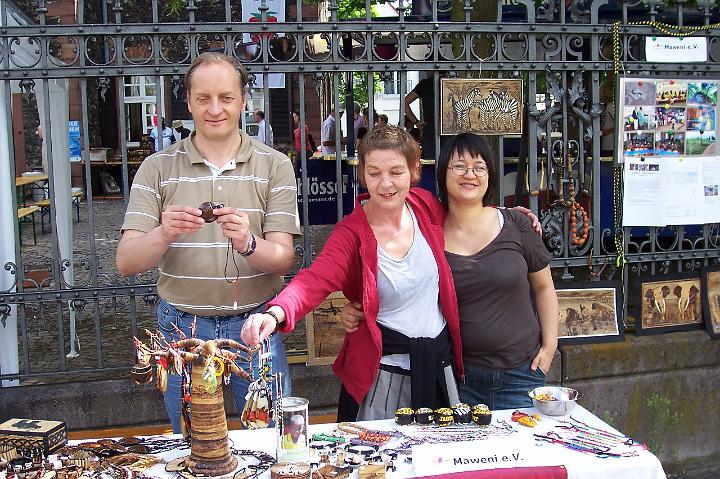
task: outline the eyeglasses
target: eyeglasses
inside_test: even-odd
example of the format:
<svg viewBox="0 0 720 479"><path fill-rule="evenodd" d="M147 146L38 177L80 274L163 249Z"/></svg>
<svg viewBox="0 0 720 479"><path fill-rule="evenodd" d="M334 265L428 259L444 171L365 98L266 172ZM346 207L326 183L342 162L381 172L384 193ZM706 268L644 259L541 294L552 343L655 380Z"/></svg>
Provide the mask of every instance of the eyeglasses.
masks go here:
<svg viewBox="0 0 720 479"><path fill-rule="evenodd" d="M464 165L458 165L460 164L449 167L448 169L451 169L456 175L461 176L465 176L468 171L472 171L475 177L485 177L488 173L488 168L483 165L477 165L471 168Z"/></svg>

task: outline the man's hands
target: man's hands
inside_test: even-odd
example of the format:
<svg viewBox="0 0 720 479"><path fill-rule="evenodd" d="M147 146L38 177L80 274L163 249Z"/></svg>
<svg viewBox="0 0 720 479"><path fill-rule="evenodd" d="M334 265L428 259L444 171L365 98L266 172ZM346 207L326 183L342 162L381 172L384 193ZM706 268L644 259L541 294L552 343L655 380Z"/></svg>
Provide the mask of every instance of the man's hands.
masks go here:
<svg viewBox="0 0 720 479"><path fill-rule="evenodd" d="M365 320L365 316L360 303L354 303L350 302L344 306L340 312L340 319L347 333L357 332L360 322Z"/></svg>
<svg viewBox="0 0 720 479"><path fill-rule="evenodd" d="M163 238L169 243L174 242L180 235L199 231L205 225L200 208L181 205L170 205L162 214L161 226ZM240 252L246 252L248 248L249 230L249 219L246 213L236 208L228 207L213 209L213 213L217 218L217 222L221 227L224 236L232 241L233 249Z"/></svg>
<svg viewBox="0 0 720 479"><path fill-rule="evenodd" d="M249 239L250 235L249 228L249 219L246 213L236 208L228 207L218 208L212 211L217 217L217 222L221 227L224 236L232 241L232 248L236 251L243 253L247 252L249 245Z"/></svg>
<svg viewBox="0 0 720 479"><path fill-rule="evenodd" d="M197 232L203 227L205 223L201 216L202 212L197 208L180 205L171 205L161 214L161 231L162 237L168 244L172 243L182 234Z"/></svg>

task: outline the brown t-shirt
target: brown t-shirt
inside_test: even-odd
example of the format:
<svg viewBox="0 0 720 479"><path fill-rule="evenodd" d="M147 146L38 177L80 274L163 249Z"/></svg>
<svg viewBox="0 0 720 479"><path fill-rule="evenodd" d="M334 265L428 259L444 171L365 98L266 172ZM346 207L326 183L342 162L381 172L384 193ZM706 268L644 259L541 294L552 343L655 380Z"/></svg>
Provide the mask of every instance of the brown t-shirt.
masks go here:
<svg viewBox="0 0 720 479"><path fill-rule="evenodd" d="M539 321L531 297L531 289L527 277L528 273L537 272L548 266L552 258L526 216L511 210L500 210L504 218L504 224L498 236L487 246L473 255L467 256L444 252L452 271L458 302L464 363L468 365L503 370L514 368L525 362L539 350L541 338Z"/></svg>

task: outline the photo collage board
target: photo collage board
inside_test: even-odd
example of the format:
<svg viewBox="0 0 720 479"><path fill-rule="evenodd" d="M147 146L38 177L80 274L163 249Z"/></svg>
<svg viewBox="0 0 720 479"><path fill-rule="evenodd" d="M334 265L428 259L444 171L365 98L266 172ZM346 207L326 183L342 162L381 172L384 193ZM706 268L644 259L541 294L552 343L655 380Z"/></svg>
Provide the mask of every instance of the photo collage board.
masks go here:
<svg viewBox="0 0 720 479"><path fill-rule="evenodd" d="M720 81L702 78L692 79L681 79L639 78L624 77L620 84L620 108L618 118L622 134L618 140L622 143L617 151L622 151L624 157L669 156L718 156L717 146L718 128L718 85Z"/></svg>
<svg viewBox="0 0 720 479"><path fill-rule="evenodd" d="M720 222L720 150L718 144L718 87L720 80L701 78L671 78L635 77L622 75L618 80L616 121L618 162L623 164L623 194L622 223L623 227L708 224Z"/></svg>

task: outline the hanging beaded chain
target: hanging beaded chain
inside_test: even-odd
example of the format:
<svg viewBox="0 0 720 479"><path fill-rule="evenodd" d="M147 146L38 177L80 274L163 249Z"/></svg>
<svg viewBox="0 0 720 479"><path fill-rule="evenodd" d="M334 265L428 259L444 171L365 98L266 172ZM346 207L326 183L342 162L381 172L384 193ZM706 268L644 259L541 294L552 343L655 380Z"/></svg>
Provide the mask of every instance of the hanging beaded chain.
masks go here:
<svg viewBox="0 0 720 479"><path fill-rule="evenodd" d="M633 22L623 25L623 23L618 21L613 24L612 36L613 44L613 88L621 69L625 70L622 65L620 53L620 29L624 26L650 26L669 36L683 38L702 31L712 30L720 27L720 23L698 26L680 26L662 23L654 21L645 21ZM616 166L613 173L614 225L614 241L617 255L616 266L618 269L622 269L627 261L624 252L624 236L621 224L621 214L620 207L622 199L621 185L622 181L622 166Z"/></svg>
<svg viewBox="0 0 720 479"><path fill-rule="evenodd" d="M276 433L277 437L282 437L284 429L283 408L283 373L281 372L276 373L274 378L275 382L275 400L274 407L275 405L274 415L276 427Z"/></svg>
<svg viewBox="0 0 720 479"><path fill-rule="evenodd" d="M244 426L249 429L254 429L265 428L270 424L274 410L271 388L270 384L273 380L272 369L272 358L269 337L261 341L258 358L258 378L249 383L247 396L245 397L246 403L241 416L241 421Z"/></svg>
<svg viewBox="0 0 720 479"><path fill-rule="evenodd" d="M589 231L588 215L583 206L573 199L570 209L570 217L569 221L570 231L570 239L572 245L580 247L586 243L588 237ZM582 234L578 235L578 231L577 223L578 213L580 214L582 222Z"/></svg>

